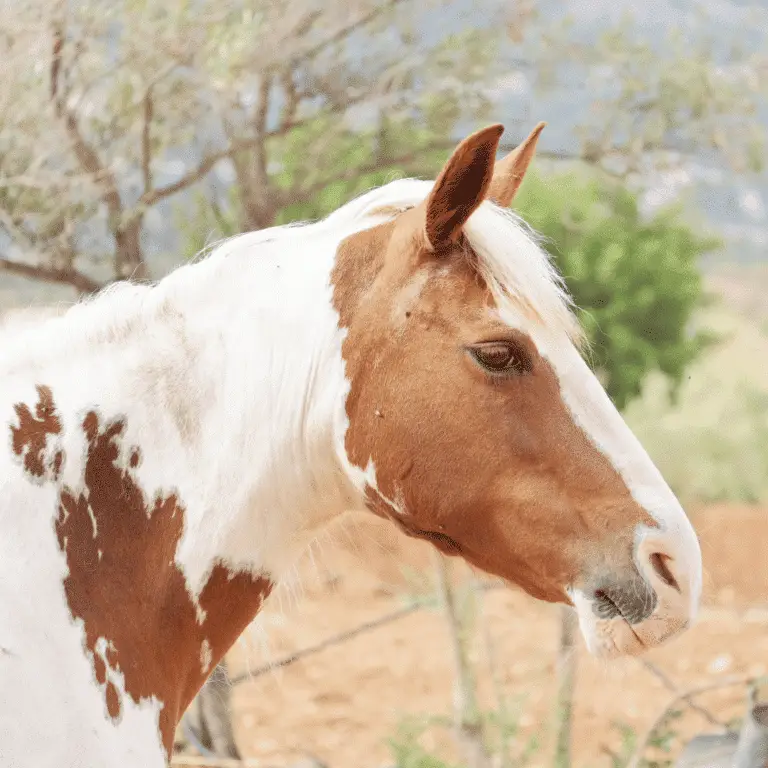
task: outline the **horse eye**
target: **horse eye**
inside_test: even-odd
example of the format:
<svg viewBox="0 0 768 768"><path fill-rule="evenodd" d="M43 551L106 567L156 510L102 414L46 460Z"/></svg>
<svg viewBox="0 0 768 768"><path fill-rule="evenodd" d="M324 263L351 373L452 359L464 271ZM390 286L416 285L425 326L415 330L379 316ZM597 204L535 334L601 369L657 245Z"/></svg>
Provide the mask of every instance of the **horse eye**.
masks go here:
<svg viewBox="0 0 768 768"><path fill-rule="evenodd" d="M484 368L493 373L516 373L521 374L530 370L530 362L524 353L517 346L507 342L489 342L482 344L475 345L469 349L477 362Z"/></svg>

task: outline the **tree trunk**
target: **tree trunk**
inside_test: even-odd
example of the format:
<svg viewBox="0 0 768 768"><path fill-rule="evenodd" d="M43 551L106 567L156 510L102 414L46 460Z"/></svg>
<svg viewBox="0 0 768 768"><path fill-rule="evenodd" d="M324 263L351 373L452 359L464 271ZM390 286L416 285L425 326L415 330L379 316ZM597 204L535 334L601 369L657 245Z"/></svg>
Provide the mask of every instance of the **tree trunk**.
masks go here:
<svg viewBox="0 0 768 768"><path fill-rule="evenodd" d="M224 757L242 759L234 739L231 717L231 686L227 673L225 660L222 660L210 676L185 714L182 721L182 732L185 742L206 757Z"/></svg>
<svg viewBox="0 0 768 768"><path fill-rule="evenodd" d="M447 560L435 550L434 554L438 593L443 605L448 625L454 658L455 677L454 682L454 721L456 734L462 750L467 768L490 768L490 758L484 742L483 726L480 712L477 704L475 682L469 657L469 642L470 628L465 620L460 616L453 586L450 581Z"/></svg>
<svg viewBox="0 0 768 768"><path fill-rule="evenodd" d="M143 220L140 216L132 219L126 224L118 227L113 233L115 241L115 279L132 279L143 280L148 279L149 275L146 263L144 259L141 243L141 233Z"/></svg>
<svg viewBox="0 0 768 768"><path fill-rule="evenodd" d="M556 727L555 768L571 768L571 744L572 716L576 669L576 640L578 632L578 618L574 610L563 605L560 609L560 639L558 653L558 688L555 721Z"/></svg>
<svg viewBox="0 0 768 768"><path fill-rule="evenodd" d="M262 195L254 196L249 195L242 200L242 231L254 231L268 228L274 225L276 215L276 211L273 205L263 199Z"/></svg>

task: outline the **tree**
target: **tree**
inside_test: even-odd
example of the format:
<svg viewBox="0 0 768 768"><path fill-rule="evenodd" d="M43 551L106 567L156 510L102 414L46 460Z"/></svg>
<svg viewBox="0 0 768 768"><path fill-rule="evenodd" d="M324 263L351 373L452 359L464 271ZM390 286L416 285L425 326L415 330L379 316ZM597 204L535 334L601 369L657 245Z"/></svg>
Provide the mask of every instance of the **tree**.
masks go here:
<svg viewBox="0 0 768 768"><path fill-rule="evenodd" d="M617 14L609 14L601 25L589 14L580 22L575 14L563 15L556 0L539 0L538 9L549 8L548 23L530 26L518 57L529 63L522 68L536 84L533 92L540 95L561 84L584 94L584 104L590 106L586 115L582 115L576 130L580 159L622 179L636 179L663 168L678 168L697 155L725 162L734 173L763 169L767 134L759 113L768 95L768 58L765 53L768 9L731 3L725 19L723 11L705 0L693 0L672 12L685 18L684 26L655 24L641 32L641 18L649 15L644 7L616 4ZM668 8L654 6L653 15L661 16ZM749 36L744 34L745 28L756 29L748 48Z"/></svg>
<svg viewBox="0 0 768 768"><path fill-rule="evenodd" d="M313 4L303 0L174 0L160 5L143 0L65 2L61 0L0 4L0 43L5 79L0 101L0 269L89 291L115 278L148 276L148 255L168 248L167 203L185 190L196 190L209 237L226 219L234 232L305 216L347 198L355 186L377 184L391 172L429 176L435 155L453 145L458 126L498 117L513 125L508 139L513 145L539 116L509 121L506 83L523 74L537 95L573 79L587 89L593 109L579 129L575 146L553 155L574 156L627 179L696 151L710 148L737 168L751 168L761 159L764 129L752 116L766 90L765 57L718 39L719 52L699 27L655 47L639 36L630 16L586 41L549 0L490 1L471 14L462 0L432 0L417 7L401 0L356 0L351 4ZM233 183L222 182L214 172L230 174Z"/></svg>
<svg viewBox="0 0 768 768"><path fill-rule="evenodd" d="M637 195L625 187L598 177L574 173L548 176L529 174L516 201L515 209L544 239L544 246L549 249L573 297L590 343L590 360L619 410L638 394L645 377L655 369L665 374L673 385L678 385L687 367L711 340L705 333L690 331L692 318L704 298L699 263L702 256L720 246L718 239L697 233L682 220L679 205L646 217L641 214Z"/></svg>
<svg viewBox="0 0 768 768"><path fill-rule="evenodd" d="M402 0L365 0L331 4L292 0L173 0L162 5L144 0L86 0L78 2L37 0L0 5L0 44L5 80L0 109L0 269L89 291L113 279L148 276L147 247L158 247L147 236L147 216L171 197L205 182L217 186L210 171L227 161L238 187L239 228L269 227L281 211L314 198L330 181L327 154L349 148L336 139L366 115L384 115L378 122L433 119L438 111L447 128L460 117L479 116L489 102L483 91L497 71L493 51L505 24L513 22L516 10L501 7L479 28L437 31L434 18L455 0L432 0L416 8ZM369 164L379 164L388 151L382 134ZM349 180L362 173L358 168L341 172ZM414 156L424 147L408 146Z"/></svg>

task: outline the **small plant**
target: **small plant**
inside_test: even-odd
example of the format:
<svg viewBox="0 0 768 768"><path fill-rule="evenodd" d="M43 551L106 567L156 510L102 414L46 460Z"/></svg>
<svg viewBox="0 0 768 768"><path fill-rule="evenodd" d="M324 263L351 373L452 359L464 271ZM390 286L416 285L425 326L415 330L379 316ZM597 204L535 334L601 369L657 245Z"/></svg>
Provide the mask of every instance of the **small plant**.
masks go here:
<svg viewBox="0 0 768 768"><path fill-rule="evenodd" d="M519 723L519 707L516 702L506 702L502 709L484 711L479 714L484 741L488 746L494 765L500 765L506 768L524 768L541 746L539 738L536 733L524 741L520 740ZM448 730L453 729L454 724L452 718L446 715L419 714L405 716L399 721L394 735L385 740L393 756L395 768L462 768L428 751L421 743L421 738L428 729L435 726ZM501 752L511 743L516 743L515 757Z"/></svg>
<svg viewBox="0 0 768 768"><path fill-rule="evenodd" d="M647 742L647 750L662 754L652 760L642 756L637 768L672 768L674 760L669 756L675 742L679 735L676 729L673 725L683 714L682 710L671 710ZM637 734L633 728L627 724L619 721L611 721L612 727L620 732L622 740L619 752L610 752L611 762L611 768L626 768L630 765L637 746Z"/></svg>
<svg viewBox="0 0 768 768"><path fill-rule="evenodd" d="M654 734L649 743L650 748L665 755L669 755L678 735L677 730L672 726L683 714L682 710L672 710L661 726ZM673 759L664 757L660 759L644 761L641 765L642 768L670 768L673 764Z"/></svg>
<svg viewBox="0 0 768 768"><path fill-rule="evenodd" d="M441 759L428 751L422 746L420 739L433 722L432 718L424 716L410 716L402 719L398 724L395 735L387 739L387 743L392 753L397 768L458 768L452 764Z"/></svg>
<svg viewBox="0 0 768 768"><path fill-rule="evenodd" d="M499 709L482 712L482 718L485 740L489 746L493 755L499 755L499 764L504 768L521 768L529 763L531 759L541 746L541 742L538 733L531 735L525 742L521 741L519 723L520 708L519 704L505 699L500 705ZM509 756L509 744L516 744L516 757Z"/></svg>
<svg viewBox="0 0 768 768"><path fill-rule="evenodd" d="M613 720L610 725L621 734L621 747L617 753L611 752L609 753L611 760L611 768L626 768L636 747L637 741L637 733L632 727L625 723Z"/></svg>
<svg viewBox="0 0 768 768"><path fill-rule="evenodd" d="M399 566L399 570L405 582L405 588L401 597L407 604L416 604L429 609L439 609L439 601L429 572L403 564Z"/></svg>

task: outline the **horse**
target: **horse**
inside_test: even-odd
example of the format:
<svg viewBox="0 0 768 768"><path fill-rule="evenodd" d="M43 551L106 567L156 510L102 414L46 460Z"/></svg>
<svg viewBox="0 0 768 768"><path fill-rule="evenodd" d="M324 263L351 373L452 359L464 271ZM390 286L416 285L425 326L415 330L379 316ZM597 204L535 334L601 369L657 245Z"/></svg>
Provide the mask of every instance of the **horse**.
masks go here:
<svg viewBox="0 0 768 768"><path fill-rule="evenodd" d="M208 676L294 563L330 521L351 508L377 515L406 533L544 600L573 606L589 652L605 658L642 653L689 628L700 603L702 563L697 536L680 504L585 362L583 334L563 281L536 237L510 208L535 151L542 123L506 157L496 160L503 125L495 124L469 135L453 151L435 181L401 178L363 194L321 220L237 235L154 283L118 282L52 318L0 336L0 574L0 755L8 768L156 767L168 763L177 722Z"/></svg>

